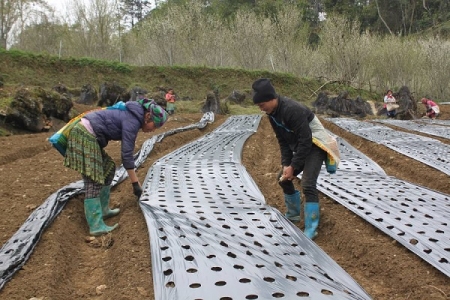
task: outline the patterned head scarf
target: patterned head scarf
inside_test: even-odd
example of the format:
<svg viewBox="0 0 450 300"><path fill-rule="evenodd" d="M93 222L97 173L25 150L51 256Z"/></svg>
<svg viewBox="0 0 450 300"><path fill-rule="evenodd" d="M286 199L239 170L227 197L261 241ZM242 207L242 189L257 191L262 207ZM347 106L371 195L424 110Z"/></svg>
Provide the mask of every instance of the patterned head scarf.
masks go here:
<svg viewBox="0 0 450 300"><path fill-rule="evenodd" d="M145 111L151 113L151 119L154 123L157 128L158 128L164 125L164 124L167 120L168 116L167 112L152 99L141 99L136 102L140 103L143 106Z"/></svg>

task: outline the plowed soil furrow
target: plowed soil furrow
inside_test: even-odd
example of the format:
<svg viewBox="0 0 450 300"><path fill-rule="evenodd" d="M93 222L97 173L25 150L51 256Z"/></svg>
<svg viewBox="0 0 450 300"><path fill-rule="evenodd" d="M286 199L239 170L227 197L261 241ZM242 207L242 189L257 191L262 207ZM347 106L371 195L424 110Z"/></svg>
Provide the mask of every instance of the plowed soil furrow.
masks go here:
<svg viewBox="0 0 450 300"><path fill-rule="evenodd" d="M83 211L82 195L70 200L62 212L44 233L35 250L25 265L0 291L0 299L28 299L35 297L46 300L85 299L105 300L110 299L154 299L149 239L145 221L128 180L112 189L111 204L121 208L121 214L105 222L109 224L119 221L120 227L104 240L98 238L90 243L86 242L88 230ZM321 195L321 220L318 238L314 241L335 260L375 299L447 299L450 295L450 279L388 236L348 210L325 196ZM78 174L62 166L63 159L57 151L48 147L43 133L38 136L18 136L2 138L0 145L0 153L11 151L23 152L30 147L36 149L47 149L35 155L9 161L0 166L0 243L4 244L22 224L35 207L39 206L47 197L61 187L80 179ZM285 209L283 195L277 183L276 176L280 167L279 148L267 118L263 117L258 131L247 140L243 148L242 162L264 195L267 202L284 213ZM449 176L412 159L403 156L383 146L367 141L324 121L326 127L342 137L378 163L390 175L450 194ZM137 172L142 183L148 168L159 158L213 130L225 120L227 116L216 116L216 121L204 130L194 130L176 134L157 144L145 163ZM175 115L156 134L198 122L202 114ZM111 142L106 150L120 164L120 142ZM151 135L139 134L136 150ZM104 284L106 288L97 293L96 288ZM2 142L9 138L13 141L9 144Z"/></svg>
<svg viewBox="0 0 450 300"><path fill-rule="evenodd" d="M38 155L51 149L52 147L50 143L46 141L49 134L45 133L40 133L32 135L34 134L21 135L6 137L0 137L0 144L2 144L2 150L0 153L0 166L11 163L16 160L30 158Z"/></svg>

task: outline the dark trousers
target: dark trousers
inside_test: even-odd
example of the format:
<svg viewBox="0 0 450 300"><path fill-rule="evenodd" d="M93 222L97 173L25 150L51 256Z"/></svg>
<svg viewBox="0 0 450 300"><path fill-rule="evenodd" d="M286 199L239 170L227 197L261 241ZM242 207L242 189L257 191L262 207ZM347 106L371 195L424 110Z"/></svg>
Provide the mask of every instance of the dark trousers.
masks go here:
<svg viewBox="0 0 450 300"><path fill-rule="evenodd" d="M294 170L295 177L303 171L301 182L302 193L303 193L306 202L318 202L319 200L317 188L317 179L320 173L321 168L325 160L327 155L325 151L313 144L310 152L305 161L304 165L299 168ZM290 180L286 180L279 183L283 190L284 194L291 195L295 193L295 188L293 182ZM277 179L281 177L283 171L282 169Z"/></svg>
<svg viewBox="0 0 450 300"><path fill-rule="evenodd" d="M396 110L391 110L393 111L387 111L387 116L391 118L394 118L396 115Z"/></svg>

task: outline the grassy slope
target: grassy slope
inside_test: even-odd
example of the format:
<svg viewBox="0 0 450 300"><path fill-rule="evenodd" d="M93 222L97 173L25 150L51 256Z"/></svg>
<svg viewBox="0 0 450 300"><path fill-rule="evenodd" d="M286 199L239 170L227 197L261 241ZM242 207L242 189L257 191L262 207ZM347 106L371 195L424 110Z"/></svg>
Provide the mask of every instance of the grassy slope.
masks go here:
<svg viewBox="0 0 450 300"><path fill-rule="evenodd" d="M251 92L251 84L256 78L267 77L271 78L279 94L286 95L309 105L315 100L319 91L324 89L331 94L336 94L343 90L348 90L351 98L361 95L365 99L377 99L379 95L371 95L364 91L359 91L337 84L328 84L312 79L297 78L290 74L272 73L265 71L250 71L239 69L227 69L200 67L141 67L131 66L114 62L100 61L87 58L81 59L60 59L54 56L42 55L17 51L5 51L0 49L0 79L4 84L3 90L0 89L0 112L4 112L14 96L16 89L21 86L40 86L49 89L58 84L62 84L73 91L79 90L83 85L90 84L97 89L103 82L114 82L130 89L135 86L139 86L149 91L157 91L159 87L173 87L180 98L189 97L193 102L182 101L178 104L181 111L198 111L208 92L217 89L221 99L225 98L234 90L245 92ZM230 107L230 113L235 114L259 112L249 100L246 107Z"/></svg>

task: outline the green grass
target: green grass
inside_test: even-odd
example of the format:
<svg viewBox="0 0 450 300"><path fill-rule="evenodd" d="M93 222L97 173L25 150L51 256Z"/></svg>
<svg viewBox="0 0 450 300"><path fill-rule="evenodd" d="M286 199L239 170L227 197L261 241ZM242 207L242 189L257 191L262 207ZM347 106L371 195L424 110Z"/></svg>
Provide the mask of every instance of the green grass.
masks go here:
<svg viewBox="0 0 450 300"><path fill-rule="evenodd" d="M105 82L115 82L129 89L139 86L151 92L161 88L173 87L179 97L188 97L195 100L203 100L208 92L212 90L217 90L222 98L226 98L234 89L242 91L251 89L251 85L254 80L261 77L267 77L271 78L279 93L291 96L307 103L314 101L312 90L319 88L322 83L316 80L307 80L297 78L291 74L279 73L272 73L265 71L249 71L241 69L178 66L168 67L161 66L155 67L133 67L114 62L101 61L88 58L77 59L73 58L60 60L55 56L39 55L17 51L10 51L0 50L0 59L3 63L2 68L2 75L7 84L16 85L22 84L50 88L60 83L72 89L79 88L88 83L96 87Z"/></svg>
<svg viewBox="0 0 450 300"><path fill-rule="evenodd" d="M11 90L13 90L14 89L7 86L6 86L2 89L0 89L0 112L6 112L6 111L13 99L13 94L12 96Z"/></svg>
<svg viewBox="0 0 450 300"><path fill-rule="evenodd" d="M278 94L290 97L310 106L316 99L319 92L325 92L330 96L337 95L344 90L348 92L350 98L354 99L358 96L365 100L382 99L382 95L371 94L366 91L354 89L341 84L333 83L326 84L322 81L309 78L298 78L291 74L283 73L273 73L262 70L250 70L226 68L216 68L180 66L156 66L136 67L118 63L85 58L75 59L76 58L63 59L53 56L29 53L18 51L6 51L0 49L0 60L2 64L0 76L3 80L5 85L3 94L0 90L0 109L9 105L16 90L20 87L38 86L49 89L59 84L65 85L74 96L75 101L82 86L88 84L99 90L100 85L106 82L116 83L129 90L137 86L147 90L149 95L161 89L173 88L179 99L187 98L193 101L177 101L177 113L196 113L200 111L208 93L212 91L218 91L220 99L225 99L235 90L245 93L250 96L252 82L257 79L263 77L271 78ZM242 106L230 103L225 107L228 114L260 114L259 109L251 103L251 99L247 99Z"/></svg>
<svg viewBox="0 0 450 300"><path fill-rule="evenodd" d="M224 113L231 115L257 114L260 114L260 111L258 107L254 105L246 105L244 106L236 104L227 103L227 111ZM176 101L176 113L197 113L201 112L201 109L204 103L203 101Z"/></svg>
<svg viewBox="0 0 450 300"><path fill-rule="evenodd" d="M232 115L236 115L255 114L261 114L261 112L258 106L254 105L255 106L242 106L234 104L230 105L229 106L229 114Z"/></svg>
<svg viewBox="0 0 450 300"><path fill-rule="evenodd" d="M8 136L11 134L9 132L1 128L0 129L0 136Z"/></svg>
<svg viewBox="0 0 450 300"><path fill-rule="evenodd" d="M201 110L203 103L200 101L177 101L176 104L176 112L179 113L196 113L201 112Z"/></svg>

